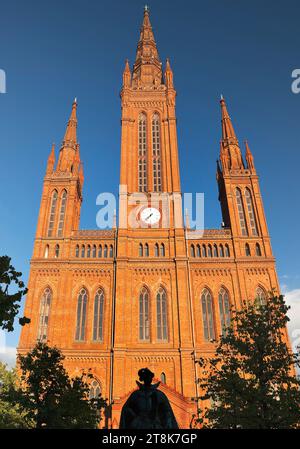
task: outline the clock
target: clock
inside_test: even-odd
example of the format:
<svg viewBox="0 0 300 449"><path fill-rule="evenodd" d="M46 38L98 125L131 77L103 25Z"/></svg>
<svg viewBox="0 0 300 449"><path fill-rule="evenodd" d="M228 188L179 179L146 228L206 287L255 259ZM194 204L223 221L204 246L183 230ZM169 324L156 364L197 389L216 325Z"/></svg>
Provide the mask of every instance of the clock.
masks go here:
<svg viewBox="0 0 300 449"><path fill-rule="evenodd" d="M157 209L153 207L146 207L148 208L144 208L141 213L141 220L145 223L149 225L157 224L159 222L161 215L160 211Z"/></svg>

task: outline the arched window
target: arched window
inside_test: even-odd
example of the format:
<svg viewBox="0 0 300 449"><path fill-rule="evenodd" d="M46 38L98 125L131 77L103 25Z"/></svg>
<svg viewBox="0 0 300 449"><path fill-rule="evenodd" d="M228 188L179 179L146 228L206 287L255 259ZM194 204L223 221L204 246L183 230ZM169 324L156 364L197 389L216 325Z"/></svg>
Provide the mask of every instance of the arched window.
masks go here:
<svg viewBox="0 0 300 449"><path fill-rule="evenodd" d="M261 249L259 243L256 243L256 255L260 257L261 255L262 257Z"/></svg>
<svg viewBox="0 0 300 449"><path fill-rule="evenodd" d="M225 247L225 257L230 257L230 250L228 244L226 244Z"/></svg>
<svg viewBox="0 0 300 449"><path fill-rule="evenodd" d="M95 258L96 258L96 245L93 245L92 253L92 257Z"/></svg>
<svg viewBox="0 0 300 449"><path fill-rule="evenodd" d="M149 257L149 246L146 242L145 247L145 257Z"/></svg>
<svg viewBox="0 0 300 449"><path fill-rule="evenodd" d="M230 305L228 292L223 288L219 291L219 308L221 324L222 334L224 334L225 329L230 326Z"/></svg>
<svg viewBox="0 0 300 449"><path fill-rule="evenodd" d="M61 198L60 211L59 218L57 235L60 237L63 235L63 231L65 218L66 205L67 197L67 191L65 190L63 190Z"/></svg>
<svg viewBox="0 0 300 449"><path fill-rule="evenodd" d="M214 257L218 257L218 249L216 244L214 244L214 248L213 253Z"/></svg>
<svg viewBox="0 0 300 449"><path fill-rule="evenodd" d="M75 257L77 257L78 258L80 253L79 246L80 245L76 245L75 253Z"/></svg>
<svg viewBox="0 0 300 449"><path fill-rule="evenodd" d="M252 196L250 190L247 188L246 187L245 194L246 202L249 218L252 235L258 235L257 225L254 210Z"/></svg>
<svg viewBox="0 0 300 449"><path fill-rule="evenodd" d="M153 192L162 192L161 171L161 165L160 132L160 123L159 114L155 113L152 119L152 147L153 169Z"/></svg>
<svg viewBox="0 0 300 449"><path fill-rule="evenodd" d="M165 245L162 243L160 246L160 253L161 257L165 257Z"/></svg>
<svg viewBox="0 0 300 449"><path fill-rule="evenodd" d="M194 259L195 255L195 248L193 244L192 244L190 248L190 253L191 257L193 257Z"/></svg>
<svg viewBox="0 0 300 449"><path fill-rule="evenodd" d="M245 253L247 257L251 256L251 254L250 247L248 243L246 243L245 246Z"/></svg>
<svg viewBox="0 0 300 449"><path fill-rule="evenodd" d="M167 320L167 299L165 290L161 287L160 287L157 293L156 299L157 313L157 339L166 341L168 339Z"/></svg>
<svg viewBox="0 0 300 449"><path fill-rule="evenodd" d="M94 303L94 312L93 333L93 340L96 341L102 341L103 339L103 330L104 308L104 293L102 289L98 289L95 296Z"/></svg>
<svg viewBox="0 0 300 449"><path fill-rule="evenodd" d="M204 289L201 294L202 310L203 323L204 335L205 340L209 341L211 340L215 340L215 328L213 310L212 297L210 292L208 289Z"/></svg>
<svg viewBox="0 0 300 449"><path fill-rule="evenodd" d="M98 250L98 258L102 258L102 245L99 245Z"/></svg>
<svg viewBox="0 0 300 449"><path fill-rule="evenodd" d="M84 258L85 256L85 245L82 245L81 250L81 257Z"/></svg>
<svg viewBox="0 0 300 449"><path fill-rule="evenodd" d="M243 236L247 236L248 234L247 228L246 226L245 213L242 199L242 195L240 189L236 188L236 200L239 218L241 231Z"/></svg>
<svg viewBox="0 0 300 449"><path fill-rule="evenodd" d="M162 383L165 384L166 384L166 376L164 372L162 372L160 378Z"/></svg>
<svg viewBox="0 0 300 449"><path fill-rule="evenodd" d="M155 247L155 257L159 257L159 246L156 242Z"/></svg>
<svg viewBox="0 0 300 449"><path fill-rule="evenodd" d="M52 299L52 293L50 288L46 288L42 296L40 304L39 323L37 340L40 342L45 342L47 341L48 329L50 310L51 303Z"/></svg>
<svg viewBox="0 0 300 449"><path fill-rule="evenodd" d="M265 290L260 287L259 286L256 290L256 300L259 305L265 305L266 303L266 295Z"/></svg>
<svg viewBox="0 0 300 449"><path fill-rule="evenodd" d="M46 245L44 253L44 258L48 258L49 256L49 245Z"/></svg>
<svg viewBox="0 0 300 449"><path fill-rule="evenodd" d="M208 257L212 257L212 247L209 243L208 248Z"/></svg>
<svg viewBox="0 0 300 449"><path fill-rule="evenodd" d="M222 244L219 246L219 251L220 257L224 257L224 248Z"/></svg>
<svg viewBox="0 0 300 449"><path fill-rule="evenodd" d="M87 308L87 292L85 288L82 288L79 293L78 297L77 310L77 317L76 330L75 339L78 341L84 341L85 339L86 318Z"/></svg>
<svg viewBox="0 0 300 449"><path fill-rule="evenodd" d="M97 399L100 397L101 393L101 388L99 382L95 379L93 379L90 385L89 396L89 400L96 399Z"/></svg>
<svg viewBox="0 0 300 449"><path fill-rule="evenodd" d="M110 245L109 257L112 258L113 256L113 245Z"/></svg>
<svg viewBox="0 0 300 449"><path fill-rule="evenodd" d="M143 112L139 115L138 130L138 184L139 192L145 192L147 189L147 147L146 124L146 116Z"/></svg>
<svg viewBox="0 0 300 449"><path fill-rule="evenodd" d="M143 287L140 293L139 298L139 339L144 341L148 341L150 338L150 334L149 329L150 331L149 314L149 295L148 290L144 287Z"/></svg>
<svg viewBox="0 0 300 449"><path fill-rule="evenodd" d="M104 258L107 258L108 256L108 247L106 244L104 247Z"/></svg>
<svg viewBox="0 0 300 449"><path fill-rule="evenodd" d="M91 254L91 247L89 244L87 247L87 257L90 258Z"/></svg>
<svg viewBox="0 0 300 449"><path fill-rule="evenodd" d="M56 244L55 249L55 257L58 258L60 253L60 248L58 244Z"/></svg>
<svg viewBox="0 0 300 449"><path fill-rule="evenodd" d="M53 230L54 226L56 209L57 203L58 194L56 190L54 190L52 194L51 204L50 211L49 221L48 230L48 237L51 237L53 234Z"/></svg>
<svg viewBox="0 0 300 449"><path fill-rule="evenodd" d="M207 254L206 245L202 245L202 253L203 257L207 257Z"/></svg>
<svg viewBox="0 0 300 449"><path fill-rule="evenodd" d="M143 257L143 245L141 242L139 245L139 256L142 257Z"/></svg>
<svg viewBox="0 0 300 449"><path fill-rule="evenodd" d="M201 248L199 244L197 244L196 250L196 254L198 258L201 257Z"/></svg>

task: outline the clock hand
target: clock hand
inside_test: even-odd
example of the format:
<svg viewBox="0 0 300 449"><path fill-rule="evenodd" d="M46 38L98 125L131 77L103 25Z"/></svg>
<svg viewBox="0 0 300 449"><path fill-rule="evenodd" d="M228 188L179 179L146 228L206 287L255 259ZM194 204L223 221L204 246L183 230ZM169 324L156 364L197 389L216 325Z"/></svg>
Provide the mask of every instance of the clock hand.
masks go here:
<svg viewBox="0 0 300 449"><path fill-rule="evenodd" d="M148 221L149 217L150 219L153 214L152 212L147 218L146 216L146 221L147 219Z"/></svg>

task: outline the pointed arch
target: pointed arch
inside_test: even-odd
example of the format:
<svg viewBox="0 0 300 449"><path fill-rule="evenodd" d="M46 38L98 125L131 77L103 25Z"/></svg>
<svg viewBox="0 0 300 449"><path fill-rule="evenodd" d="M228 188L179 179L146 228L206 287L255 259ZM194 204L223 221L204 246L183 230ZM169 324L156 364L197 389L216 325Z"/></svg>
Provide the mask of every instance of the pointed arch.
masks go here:
<svg viewBox="0 0 300 449"><path fill-rule="evenodd" d="M108 246L105 244L104 248L104 252L103 257L106 258L108 257Z"/></svg>
<svg viewBox="0 0 300 449"><path fill-rule="evenodd" d="M96 245L93 245L92 253L92 257L95 258L96 258L96 251L97 253Z"/></svg>
<svg viewBox="0 0 300 449"><path fill-rule="evenodd" d="M229 245L227 244L225 244L225 257L230 257L230 252Z"/></svg>
<svg viewBox="0 0 300 449"><path fill-rule="evenodd" d="M241 190L238 188L237 187L235 191L236 197L236 201L239 219L240 226L241 232L243 236L247 236L248 234L247 226L246 224L245 213L242 196Z"/></svg>
<svg viewBox="0 0 300 449"><path fill-rule="evenodd" d="M213 255L215 258L218 257L218 248L216 244L214 244L213 249Z"/></svg>
<svg viewBox="0 0 300 449"><path fill-rule="evenodd" d="M37 340L40 342L46 342L47 340L48 334L48 330L50 311L52 299L52 291L50 287L46 287L42 295L40 302L39 320Z"/></svg>
<svg viewBox="0 0 300 449"><path fill-rule="evenodd" d="M51 198L51 202L49 219L48 228L48 234L47 232L48 237L52 237L53 233L54 226L55 220L57 203L58 195L57 189L52 192Z"/></svg>
<svg viewBox="0 0 300 449"><path fill-rule="evenodd" d="M80 256L80 252L79 245L76 245L75 253L75 257L78 258Z"/></svg>
<svg viewBox="0 0 300 449"><path fill-rule="evenodd" d="M161 243L160 248L160 253L161 257L165 257L165 247L164 243Z"/></svg>
<svg viewBox="0 0 300 449"><path fill-rule="evenodd" d="M82 245L81 248L81 257L84 258L85 256L85 245Z"/></svg>
<svg viewBox="0 0 300 449"><path fill-rule="evenodd" d="M64 188L61 195L60 208L59 218L57 234L59 238L60 237L64 234L63 233L65 218L66 207L67 197L67 192Z"/></svg>
<svg viewBox="0 0 300 449"><path fill-rule="evenodd" d="M148 287L147 289L144 285L141 290L139 296L139 339L142 341L149 341L150 339L150 297Z"/></svg>
<svg viewBox="0 0 300 449"><path fill-rule="evenodd" d="M159 246L157 242L155 245L155 257L159 257Z"/></svg>
<svg viewBox="0 0 300 449"><path fill-rule="evenodd" d="M100 244L98 248L98 258L102 258L102 245Z"/></svg>
<svg viewBox="0 0 300 449"><path fill-rule="evenodd" d="M141 242L139 245L139 257L143 257L143 245Z"/></svg>
<svg viewBox="0 0 300 449"><path fill-rule="evenodd" d="M194 259L195 255L195 247L193 243L190 247L190 253L191 257L193 257Z"/></svg>
<svg viewBox="0 0 300 449"><path fill-rule="evenodd" d="M224 334L226 328L230 326L230 305L229 294L227 290L223 287L220 288L218 296L219 308L222 334Z"/></svg>
<svg viewBox="0 0 300 449"><path fill-rule="evenodd" d="M149 246L147 242L145 245L145 257L149 257Z"/></svg>
<svg viewBox="0 0 300 449"><path fill-rule="evenodd" d="M256 256L261 257L262 255L261 248L259 243L256 243Z"/></svg>
<svg viewBox="0 0 300 449"><path fill-rule="evenodd" d="M209 289L205 287L202 291L201 295L202 313L203 326L204 336L205 340L208 341L215 340L215 324L213 306L213 302L212 295Z"/></svg>
<svg viewBox="0 0 300 449"><path fill-rule="evenodd" d="M97 379L93 378L90 383L89 390L89 400L96 399L98 399L101 395L102 391L100 382Z"/></svg>
<svg viewBox="0 0 300 449"><path fill-rule="evenodd" d="M212 257L212 247L210 243L208 246L208 249L207 253L208 257Z"/></svg>
<svg viewBox="0 0 300 449"><path fill-rule="evenodd" d="M147 189L147 119L146 114L143 112L139 114L138 125L138 188L139 192L145 192Z"/></svg>
<svg viewBox="0 0 300 449"><path fill-rule="evenodd" d="M55 249L55 258L58 258L60 254L60 248L59 244L56 244Z"/></svg>
<svg viewBox="0 0 300 449"><path fill-rule="evenodd" d="M93 332L93 340L96 341L103 341L103 329L104 311L104 307L105 301L104 292L102 288L99 288L96 292L94 300L94 311Z"/></svg>
<svg viewBox="0 0 300 449"><path fill-rule="evenodd" d="M207 252L206 245L203 244L202 247L202 253L203 257L207 257Z"/></svg>
<svg viewBox="0 0 300 449"><path fill-rule="evenodd" d="M87 291L85 287L82 287L80 291L79 292L77 300L77 317L76 328L75 339L78 341L85 341L86 323L87 307L88 295Z"/></svg>
<svg viewBox="0 0 300 449"><path fill-rule="evenodd" d="M196 249L196 254L199 259L201 256L201 248L199 244L197 244Z"/></svg>
<svg viewBox="0 0 300 449"><path fill-rule="evenodd" d="M160 116L156 111L152 117L152 160L153 168L153 192L162 192L161 167L161 148L160 125Z"/></svg>
<svg viewBox="0 0 300 449"><path fill-rule="evenodd" d="M157 292L156 299L157 321L157 338L158 340L167 341L168 339L167 313L167 295L165 289L162 287L160 287Z"/></svg>
<svg viewBox="0 0 300 449"><path fill-rule="evenodd" d="M113 245L110 245L109 256L111 258L113 258Z"/></svg>
<svg viewBox="0 0 300 449"><path fill-rule="evenodd" d="M49 256L49 247L48 243L45 247L44 254L44 258L46 258L46 260Z"/></svg>
<svg viewBox="0 0 300 449"><path fill-rule="evenodd" d="M161 382L164 384L166 384L166 375L163 371L160 376Z"/></svg>
<svg viewBox="0 0 300 449"><path fill-rule="evenodd" d="M222 257L223 259L224 255L224 248L222 244L221 243L219 247L219 251L220 257Z"/></svg>
<svg viewBox="0 0 300 449"><path fill-rule="evenodd" d="M257 222L256 219L254 210L253 203L252 195L249 188L246 188L245 190L245 194L246 202L248 213L252 235L257 236L258 234Z"/></svg>
<svg viewBox="0 0 300 449"><path fill-rule="evenodd" d="M87 258L90 258L91 256L91 247L88 243L87 248Z"/></svg>
<svg viewBox="0 0 300 449"><path fill-rule="evenodd" d="M251 256L251 252L250 247L248 243L246 243L245 246L245 254L248 258L249 257Z"/></svg>
<svg viewBox="0 0 300 449"><path fill-rule="evenodd" d="M255 299L259 306L260 305L265 305L267 300L267 295L265 289L261 286L259 286L256 288Z"/></svg>

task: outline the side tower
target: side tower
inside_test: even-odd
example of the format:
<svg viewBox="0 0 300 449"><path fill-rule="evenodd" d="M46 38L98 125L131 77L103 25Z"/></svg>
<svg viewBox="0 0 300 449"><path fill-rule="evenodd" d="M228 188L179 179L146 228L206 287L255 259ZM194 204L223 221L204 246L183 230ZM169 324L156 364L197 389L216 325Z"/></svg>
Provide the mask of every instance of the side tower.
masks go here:
<svg viewBox="0 0 300 449"><path fill-rule="evenodd" d="M77 119L76 115L77 103L76 98L73 103L70 117L67 125L65 135L59 153L58 161L55 167L55 148L53 144L48 160L45 175L32 259L25 310L31 321L30 326L26 326L22 329L19 350L28 349L34 345L36 341L46 341L53 335L53 342L57 344L57 334L52 326L48 329L49 312L53 297L53 290L50 286L54 282L60 290L60 298L64 297L63 286L59 280L63 260L68 260L71 256L71 248L70 241L73 231L79 228L80 215L82 199L83 173L76 133L77 125ZM48 310L43 312L42 307ZM39 301L42 296L43 300Z"/></svg>
<svg viewBox="0 0 300 449"><path fill-rule="evenodd" d="M241 299L248 299L249 295L253 298L255 285L256 287L256 295L261 298L266 297L268 291L274 288L278 291L278 284L268 229L266 221L262 199L259 186L259 179L255 169L254 160L247 141L245 143L246 151L245 155L246 163L244 163L239 144L223 96L220 101L221 108L222 138L220 144L220 160L217 167L217 179L219 190L219 200L221 205L223 220L223 227L231 229L233 248L235 259L239 264L240 276ZM264 273L267 268L267 276L262 276L262 270ZM259 278L262 282L259 286Z"/></svg>

